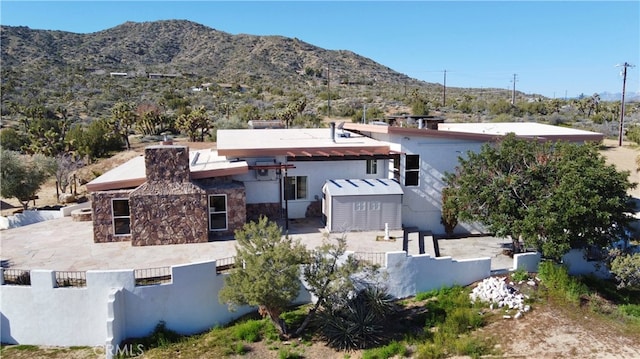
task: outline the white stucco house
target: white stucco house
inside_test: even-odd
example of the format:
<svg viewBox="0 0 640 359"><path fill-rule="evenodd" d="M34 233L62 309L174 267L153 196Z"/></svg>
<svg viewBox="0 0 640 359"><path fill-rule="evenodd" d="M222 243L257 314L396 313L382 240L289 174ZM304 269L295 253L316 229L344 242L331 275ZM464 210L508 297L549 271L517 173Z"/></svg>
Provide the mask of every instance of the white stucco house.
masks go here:
<svg viewBox="0 0 640 359"><path fill-rule="evenodd" d="M445 233L441 222L441 195L444 173L454 171L459 157L509 133L534 140L601 141L604 135L598 133L535 123L439 123L437 128L390 126L382 123L370 124L344 123L336 127L333 122L330 128L306 129L248 129L218 130L216 149L191 151L171 144L147 148L144 159L136 158L88 183L87 188L92 194L95 241L132 240L134 245L171 244L156 240L162 236L163 213L198 219L180 232L190 237L180 243L206 241L230 234L245 222L265 215L273 219L293 219L309 217L322 217L328 231L342 231L416 228L437 233ZM164 194L158 197L164 212L144 213L154 202L153 193ZM467 224L461 224L455 229L460 232L477 233L483 229ZM135 239L154 230L155 243ZM189 187L189 193L180 193L187 183ZM167 188L175 188L168 200ZM149 191L154 182L157 188ZM193 226L202 229L194 232ZM173 160L181 155L183 160Z"/></svg>

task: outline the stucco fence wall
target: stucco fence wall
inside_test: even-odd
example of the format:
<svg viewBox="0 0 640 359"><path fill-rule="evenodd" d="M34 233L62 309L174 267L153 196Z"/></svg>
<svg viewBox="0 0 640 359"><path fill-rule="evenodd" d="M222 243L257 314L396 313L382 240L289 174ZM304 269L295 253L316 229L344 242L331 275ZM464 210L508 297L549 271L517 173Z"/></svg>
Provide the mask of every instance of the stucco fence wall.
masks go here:
<svg viewBox="0 0 640 359"><path fill-rule="evenodd" d="M29 210L6 217L0 215L0 230L13 228L59 218L70 216L73 210L89 208L91 204L90 202L84 202L79 204L71 205L63 207L58 210Z"/></svg>
<svg viewBox="0 0 640 359"><path fill-rule="evenodd" d="M146 336L163 320L168 328L183 334L192 334L202 332L212 327L225 324L254 309L249 307L242 307L233 312L218 301L218 292L223 287L225 274L217 274L215 261L171 266L171 283L146 286L135 286L134 270L94 270L86 272L86 287L72 287L56 288L55 272L50 270L31 270L31 286L0 285L0 299L1 339L2 343L62 346L93 346L105 349L107 359L111 357L120 343L127 338ZM427 255L409 256L404 252L386 252L386 267L380 269L386 273L383 278L391 294L397 298L412 296L420 292L455 284L466 285L485 278L491 275L491 258L456 260L449 257L434 258ZM296 302L307 303L312 300L308 291L302 290Z"/></svg>

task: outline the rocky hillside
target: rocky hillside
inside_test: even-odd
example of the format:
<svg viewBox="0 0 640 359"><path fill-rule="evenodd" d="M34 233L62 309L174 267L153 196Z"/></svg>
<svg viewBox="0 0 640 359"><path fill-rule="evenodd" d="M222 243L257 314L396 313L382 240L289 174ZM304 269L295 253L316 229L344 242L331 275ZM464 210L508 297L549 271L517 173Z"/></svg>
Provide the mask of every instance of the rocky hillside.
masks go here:
<svg viewBox="0 0 640 359"><path fill-rule="evenodd" d="M330 67L330 77L345 82L374 79L383 84L417 84L419 82L371 60L346 50L334 51L326 50L299 40L278 36L233 35L192 22L181 20L162 21L138 23L128 22L113 28L91 34L78 34L58 31L34 30L24 27L1 26L1 56L3 68L19 71L32 67L43 67L85 69L142 74L153 72L189 75L224 82L241 83L272 82L302 85L308 82L305 72L316 77L326 77L326 68Z"/></svg>

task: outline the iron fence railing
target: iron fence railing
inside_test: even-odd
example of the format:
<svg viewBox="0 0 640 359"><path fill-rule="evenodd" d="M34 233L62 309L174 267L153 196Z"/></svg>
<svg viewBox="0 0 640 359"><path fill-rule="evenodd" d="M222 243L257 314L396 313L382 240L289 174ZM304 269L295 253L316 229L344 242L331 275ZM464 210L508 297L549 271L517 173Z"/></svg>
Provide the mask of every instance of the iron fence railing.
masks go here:
<svg viewBox="0 0 640 359"><path fill-rule="evenodd" d="M235 267L236 256L232 257L228 257L219 259L216 260L216 271L218 274L229 270Z"/></svg>
<svg viewBox="0 0 640 359"><path fill-rule="evenodd" d="M135 269L134 272L135 282L136 286L156 285L157 284L170 283L172 279L170 267L159 267L155 268Z"/></svg>
<svg viewBox="0 0 640 359"><path fill-rule="evenodd" d="M386 252L354 252L353 254L355 259L362 261L367 262L374 265L385 266L386 264Z"/></svg>
<svg viewBox="0 0 640 359"><path fill-rule="evenodd" d="M31 284L30 271L21 269L10 269L6 268L2 270L3 274L3 283L6 285L19 285L30 286Z"/></svg>
<svg viewBox="0 0 640 359"><path fill-rule="evenodd" d="M56 280L56 284L58 288L69 287L87 287L86 278L86 272L82 271L56 271L55 274Z"/></svg>

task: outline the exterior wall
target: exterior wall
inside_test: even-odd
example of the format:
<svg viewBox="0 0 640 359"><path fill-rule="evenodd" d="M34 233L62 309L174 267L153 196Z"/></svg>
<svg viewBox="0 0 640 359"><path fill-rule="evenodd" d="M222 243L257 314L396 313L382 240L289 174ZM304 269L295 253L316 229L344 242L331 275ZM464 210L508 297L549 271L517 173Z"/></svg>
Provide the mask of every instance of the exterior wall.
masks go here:
<svg viewBox="0 0 640 359"><path fill-rule="evenodd" d="M8 229L36 223L44 221L63 217L62 209L57 211L53 210L29 210L6 217L0 215L0 229Z"/></svg>
<svg viewBox="0 0 640 359"><path fill-rule="evenodd" d="M2 343L65 346L103 346L107 344L117 345L125 338L146 336L151 333L159 321L165 321L168 328L183 334L194 334L218 325L222 325L253 310L249 307L241 307L235 312L230 312L225 304L219 303L217 294L224 284L224 274L216 274L216 261L171 267L173 282L166 284L135 287L134 270L88 271L86 275L87 286L83 288L55 288L55 272L47 270L31 270L32 286L0 285L1 339ZM303 290L299 300L308 301L310 296Z"/></svg>
<svg viewBox="0 0 640 359"><path fill-rule="evenodd" d="M289 219L306 218L309 205L315 211L322 196L322 188L325 182L329 179L362 178L387 178L388 160L378 160L378 174L366 174L366 159L353 161L292 161L287 163L296 167L287 170L287 176L308 176L308 195L306 199L288 201ZM257 180L253 170L242 176L233 176L236 180L241 181L245 184L247 193L247 204L258 204L264 203L273 204L281 202L282 194L282 185L280 179L269 181ZM266 159L247 158L246 160L249 164L253 164L257 161L273 162L274 158ZM275 157L276 163L285 163L287 158L281 157ZM308 213L316 213L312 211Z"/></svg>
<svg viewBox="0 0 640 359"><path fill-rule="evenodd" d="M131 221L131 241L134 246L192 243L208 242L208 215L206 191L199 187L187 182L188 183L168 183L162 186L145 183L131 193L130 199Z"/></svg>
<svg viewBox="0 0 640 359"><path fill-rule="evenodd" d="M486 258L455 260L450 257L440 257L436 258L426 255L411 256L402 251L400 252L386 252L386 284L390 294L395 298L405 298L421 292L427 291L457 284L464 286L491 276L491 258Z"/></svg>
<svg viewBox="0 0 640 359"><path fill-rule="evenodd" d="M31 286L0 285L0 340L4 343L61 346L105 346L114 350L123 339L149 335L160 321L165 321L167 328L182 334L195 334L216 326L225 324L255 309L248 307L241 307L231 313L225 304L218 303L218 293L224 284L225 274L216 274L216 261L171 266L172 283L146 286L135 286L134 270L87 271L85 288L55 288L55 272L48 270L31 270ZM427 255L407 256L405 252L389 252L386 257L386 282L391 293L396 299L411 296L420 292L455 284L466 285L490 276L490 258L484 258L456 261L448 257L432 258ZM313 301L310 293L303 288L295 302L301 304Z"/></svg>
<svg viewBox="0 0 640 359"><path fill-rule="evenodd" d="M208 215L206 191L202 188L190 182L189 159L189 151L186 146L153 146L145 148L145 166L147 182L143 184L131 193L130 198L131 228L131 238L133 246L192 243L207 242L209 237L208 224Z"/></svg>
<svg viewBox="0 0 640 359"><path fill-rule="evenodd" d="M407 154L416 154L420 156L419 186L404 186L404 179L405 160L401 158L400 175L399 181L404 191L402 214L403 226L408 227L416 227L438 233L445 233L444 226L440 223L441 215L441 193L445 184L443 180L445 173L454 172L458 162L458 157L463 156L469 151L478 152L485 142L448 139L431 138L419 136L413 137L375 133L370 135L374 138L392 143L392 149ZM475 224L459 223L455 230L458 233L484 233L485 231L482 227Z"/></svg>
<svg viewBox="0 0 640 359"><path fill-rule="evenodd" d="M572 249L562 257L562 263L567 267L569 275L585 275L592 274L600 278L608 279L611 277L611 273L604 262L600 261L588 261L585 257L585 251L578 249Z"/></svg>
<svg viewBox="0 0 640 359"><path fill-rule="evenodd" d="M297 168L288 170L287 176L307 176L308 180L308 194L307 199L288 201L289 209L289 218L304 218L308 207L312 203L318 201L322 198L322 188L328 179L339 179L356 178L360 179L373 178L386 178L386 167L383 165L378 166L378 174L366 174L366 160L359 161L330 161L308 162L292 162Z"/></svg>
<svg viewBox="0 0 640 359"><path fill-rule="evenodd" d="M227 230L223 231L213 231L209 232L209 238L214 239L231 235L238 229L241 229L247 221L247 209L245 188L243 184L229 179L209 179L198 183L206 189L207 196L212 195L226 194L227 198ZM206 227L208 230L208 213L205 217Z"/></svg>
<svg viewBox="0 0 640 359"><path fill-rule="evenodd" d="M129 199L132 190L118 190L116 191L104 191L91 193L91 203L93 214L93 222L94 242L98 243L127 241L131 241L131 235L115 235L113 225L113 217L111 199Z"/></svg>
<svg viewBox="0 0 640 359"><path fill-rule="evenodd" d="M263 215L271 219L279 219L283 218L282 209L280 203L261 203L257 204L246 204L247 217L247 221L256 221Z"/></svg>

